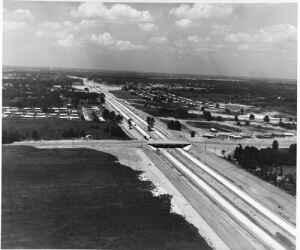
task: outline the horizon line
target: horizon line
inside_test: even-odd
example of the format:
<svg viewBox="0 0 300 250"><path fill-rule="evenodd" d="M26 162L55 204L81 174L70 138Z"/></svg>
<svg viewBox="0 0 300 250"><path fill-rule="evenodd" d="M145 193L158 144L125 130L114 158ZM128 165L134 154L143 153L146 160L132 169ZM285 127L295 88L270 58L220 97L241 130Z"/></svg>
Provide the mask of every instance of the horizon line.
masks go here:
<svg viewBox="0 0 300 250"><path fill-rule="evenodd" d="M259 76L246 76L226 75L216 75L206 74L186 73L181 73L161 72L142 71L134 70L113 69L106 69L86 68L69 67L59 66L24 66L8 65L4 65L3 63L2 68L8 67L23 68L42 68L50 70L53 69L65 69L76 70L80 70L85 71L83 70L92 71L110 71L134 73L154 74L171 75L178 75L185 76L183 75L198 77L212 77L219 78L223 77L228 78L234 78L238 80L237 78L247 79L260 79L279 80L283 80L296 81L297 83L298 78L284 78Z"/></svg>

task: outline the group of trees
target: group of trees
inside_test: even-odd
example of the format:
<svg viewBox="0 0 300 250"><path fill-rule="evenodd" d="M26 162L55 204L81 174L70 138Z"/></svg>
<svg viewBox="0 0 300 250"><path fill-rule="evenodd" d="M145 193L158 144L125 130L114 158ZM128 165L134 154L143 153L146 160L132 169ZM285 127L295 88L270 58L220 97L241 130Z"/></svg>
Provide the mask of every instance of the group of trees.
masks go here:
<svg viewBox="0 0 300 250"><path fill-rule="evenodd" d="M73 131L75 130L71 127L67 128L63 131L62 136L62 137L67 139L72 138L77 138L86 136L86 135L85 131L77 132L79 131Z"/></svg>
<svg viewBox="0 0 300 250"><path fill-rule="evenodd" d="M265 148L260 150L256 147L252 146L247 146L244 148L240 145L235 149L233 157L240 163L242 167L247 168L256 168L258 165L263 168L268 166L289 165L296 165L296 144L291 144L288 153L283 153L279 151L279 145L277 140L273 140L272 147Z"/></svg>
<svg viewBox="0 0 300 250"><path fill-rule="evenodd" d="M168 121L167 125L168 129L177 130L181 130L181 126L182 128L180 121L176 120L170 120L172 121Z"/></svg>
<svg viewBox="0 0 300 250"><path fill-rule="evenodd" d="M35 130L32 131L31 134L27 131L25 134L25 135L18 133L20 132L14 131L8 131L4 129L2 132L2 144L7 144L27 139L38 140L40 140L40 136L38 132Z"/></svg>
<svg viewBox="0 0 300 250"><path fill-rule="evenodd" d="M148 116L146 120L148 125L148 131L152 131L153 130L155 121L154 117L150 117Z"/></svg>
<svg viewBox="0 0 300 250"><path fill-rule="evenodd" d="M124 132L123 131L118 125L118 123L122 123L123 119L123 116L119 114L116 115L114 111L109 111L108 109L104 109L102 113L102 117L107 121L108 121L108 125L105 129L106 132L112 136L117 136L122 137L124 136Z"/></svg>
<svg viewBox="0 0 300 250"><path fill-rule="evenodd" d="M296 144L291 144L288 152L283 151L282 153L279 149L279 145L277 140L274 140L272 146L272 147L262 149L252 146L246 146L244 149L240 144L234 151L233 156L242 168L248 169L248 170L257 174L261 178L279 185L277 176L282 176L283 174L282 166L296 166ZM293 190L292 186L288 186Z"/></svg>
<svg viewBox="0 0 300 250"><path fill-rule="evenodd" d="M102 113L102 117L107 121L115 122L117 123L121 123L123 120L123 116L119 114L115 115L117 114L113 111L109 111L109 110L105 108ZM97 117L96 114L95 117Z"/></svg>

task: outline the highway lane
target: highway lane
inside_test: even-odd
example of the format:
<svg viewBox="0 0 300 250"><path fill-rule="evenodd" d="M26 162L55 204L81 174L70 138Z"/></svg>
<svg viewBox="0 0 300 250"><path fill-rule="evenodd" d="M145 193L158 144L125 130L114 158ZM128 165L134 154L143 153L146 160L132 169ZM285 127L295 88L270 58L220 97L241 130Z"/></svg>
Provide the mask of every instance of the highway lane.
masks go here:
<svg viewBox="0 0 300 250"><path fill-rule="evenodd" d="M287 222L282 218L265 207L258 202L251 196L240 189L220 175L202 163L197 159L185 151L181 149L176 149L180 153L191 160L221 183L233 192L249 203L249 205L253 206L271 220L273 221L285 230L295 237L296 235L296 230L293 224ZM142 123L147 126L147 123L141 118L134 113L122 104L120 102L119 104L121 107L137 119ZM154 131L161 139L165 140L170 139L165 136L159 130ZM112 95L108 94L111 100L113 99ZM117 101L114 100L116 104Z"/></svg>
<svg viewBox="0 0 300 250"><path fill-rule="evenodd" d="M184 151L178 150L181 154L190 159L205 170L211 175L215 177L219 181L231 190L249 202L249 205L254 205L257 209L262 211L266 216L276 223L280 224L282 227L293 235L295 235L295 229L288 223L287 223L281 218L274 214L270 211L264 207L247 194L240 190L221 176L220 176L215 172L190 155ZM114 104L111 105L117 106L121 109L117 110L128 117L134 117L135 121L138 121L143 127L147 126L147 123L141 118L135 114L121 103L115 100L115 98L110 94L106 92L105 94L109 97L108 101ZM260 239L261 232L254 227L250 222L249 227ZM274 240L266 238L267 239L267 243L272 245L272 248L277 249L278 245ZM168 139L161 132L156 130L155 133L159 138L164 139ZM246 223L243 217L241 217L240 220L243 220L243 223ZM190 178L193 179L192 175L190 175ZM138 124L135 128L139 128ZM172 158L169 155L167 156ZM174 159L173 160L176 166ZM259 232L259 235L256 233ZM128 115L124 114L127 113ZM240 216L235 216L238 217Z"/></svg>

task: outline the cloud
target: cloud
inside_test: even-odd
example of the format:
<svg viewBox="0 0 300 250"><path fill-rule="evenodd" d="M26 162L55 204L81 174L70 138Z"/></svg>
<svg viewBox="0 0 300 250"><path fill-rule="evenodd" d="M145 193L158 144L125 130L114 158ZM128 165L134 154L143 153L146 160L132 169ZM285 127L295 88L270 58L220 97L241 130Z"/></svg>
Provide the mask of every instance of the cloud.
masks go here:
<svg viewBox="0 0 300 250"><path fill-rule="evenodd" d="M213 24L211 27L211 34L217 36L224 36L224 35L229 33L232 27L231 25L221 24Z"/></svg>
<svg viewBox="0 0 300 250"><path fill-rule="evenodd" d="M175 23L178 27L183 28L188 28L192 26L193 22L189 19L183 18L185 19L182 19L175 21Z"/></svg>
<svg viewBox="0 0 300 250"><path fill-rule="evenodd" d="M238 43L243 42L247 42L251 39L251 35L247 33L237 33L233 34L229 34L225 36L225 40L230 41L228 42Z"/></svg>
<svg viewBox="0 0 300 250"><path fill-rule="evenodd" d="M180 6L176 8L170 9L169 14L179 18L185 18L194 20L199 19L205 18L220 17L225 17L231 15L232 11L232 7L225 6L227 7L217 5L198 3L194 3L193 5L185 4L180 4Z"/></svg>
<svg viewBox="0 0 300 250"><path fill-rule="evenodd" d="M3 28L4 32L10 32L19 31L25 28L28 25L25 22L13 21L4 20L3 23Z"/></svg>
<svg viewBox="0 0 300 250"><path fill-rule="evenodd" d="M58 45L62 46L63 47L72 47L73 43L74 36L73 34L69 34L65 39L62 39L57 41Z"/></svg>
<svg viewBox="0 0 300 250"><path fill-rule="evenodd" d="M38 29L35 33L36 36L40 38L52 38L61 40L66 38L68 35L68 33L65 27L61 24L57 22L48 21L44 21L46 22L43 22L38 25Z"/></svg>
<svg viewBox="0 0 300 250"><path fill-rule="evenodd" d="M283 24L277 24L265 27L260 29L256 32L252 34L246 33L236 33L225 36L225 40L237 44L237 49L242 50L250 50L250 49L258 51L269 51L275 48L275 47L279 50L283 50L288 49L296 45L297 35L297 28L290 24L287 23Z"/></svg>
<svg viewBox="0 0 300 250"><path fill-rule="evenodd" d="M149 11L141 11L127 5L118 3L111 6L110 8L105 6L103 3L81 3L78 7L71 10L71 16L74 18L87 18L85 19L95 18L122 23L124 22L126 23L130 22L134 23L145 22L151 22L154 20L152 16Z"/></svg>
<svg viewBox="0 0 300 250"><path fill-rule="evenodd" d="M4 32L8 33L9 32L16 32L22 30L27 27L27 23L30 21L34 20L34 16L31 14L29 10L22 9L18 9L13 11L9 11L9 10L4 8L3 11L3 28Z"/></svg>
<svg viewBox="0 0 300 250"><path fill-rule="evenodd" d="M105 33L97 35L96 34L92 34L90 38L90 41L95 43L103 47L105 47L112 46L115 42L110 33L106 32Z"/></svg>
<svg viewBox="0 0 300 250"><path fill-rule="evenodd" d="M99 46L104 48L122 51L135 50L141 50L146 49L146 47L142 45L137 45L133 44L129 41L121 40L117 40L112 37L110 33L106 32L105 33L97 35L96 34L92 34L89 38L89 41Z"/></svg>
<svg viewBox="0 0 300 250"><path fill-rule="evenodd" d="M259 35L258 33L256 39L265 42L272 43L276 43L289 40L290 41L296 41L297 39L297 28L290 24L286 23L284 24L279 24L273 25L263 28L259 29Z"/></svg>
<svg viewBox="0 0 300 250"><path fill-rule="evenodd" d="M151 43L162 45L168 43L168 38L164 36L159 36L155 37L152 37L150 40Z"/></svg>
<svg viewBox="0 0 300 250"><path fill-rule="evenodd" d="M9 11L9 10L4 8L3 11L3 16L4 20L19 21L29 21L34 20L34 17L29 10L23 9L17 9L13 11Z"/></svg>
<svg viewBox="0 0 300 250"><path fill-rule="evenodd" d="M191 35L183 39L177 40L174 42L174 46L180 54L187 53L200 52L198 53L207 52L211 52L219 50L223 48L224 48L224 44L220 43L214 43L214 40L213 40L208 36L203 37L195 35Z"/></svg>
<svg viewBox="0 0 300 250"><path fill-rule="evenodd" d="M140 29L144 31L150 31L157 30L158 28L155 24L151 23L142 23L140 24L139 25Z"/></svg>

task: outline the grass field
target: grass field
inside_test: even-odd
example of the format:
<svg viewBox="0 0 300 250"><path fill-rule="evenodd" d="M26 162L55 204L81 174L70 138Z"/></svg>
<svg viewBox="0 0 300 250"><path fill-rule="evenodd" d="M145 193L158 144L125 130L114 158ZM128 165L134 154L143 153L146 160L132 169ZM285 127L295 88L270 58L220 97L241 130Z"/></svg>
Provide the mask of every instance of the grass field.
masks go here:
<svg viewBox="0 0 300 250"><path fill-rule="evenodd" d="M214 128L220 131L225 132L242 132L242 129L237 128L229 125L222 124L215 122L208 122L201 121L197 122L187 122L188 124L197 128L201 128L206 129Z"/></svg>
<svg viewBox="0 0 300 250"><path fill-rule="evenodd" d="M178 103L168 103L156 102L143 99L137 95L131 95L128 91L124 90L118 90L114 91L109 91L112 93L118 98L120 98L126 100L131 103L133 107L149 114L156 117L165 117L184 118L179 116L177 112L179 109L182 110L188 111L190 109L186 107L186 104ZM160 108L167 108L168 110L163 112L159 111ZM196 115L190 115L192 114L188 115L192 118L196 118L198 116ZM144 107L146 103L147 107Z"/></svg>
<svg viewBox="0 0 300 250"><path fill-rule="evenodd" d="M71 128L79 134L83 131L87 134L91 134L94 139L129 139L124 132L121 136L113 136L108 133L106 129L110 124L107 122L101 122L97 123L93 122L88 122L81 120L69 120L66 124L66 120L59 119L55 118L39 119L29 119L13 118L8 119L2 119L2 129L8 131L16 131L20 134L25 136L27 132L30 137L33 130L37 131L42 139L48 140L63 139L62 135L66 127ZM99 127L96 129L91 128L92 125L96 125Z"/></svg>
<svg viewBox="0 0 300 250"><path fill-rule="evenodd" d="M119 164L116 157L106 153L85 149L37 149L29 147L15 146L3 146L2 183L2 248L69 248L142 249L211 249L198 234L194 227L177 214L170 213L170 200L168 196L153 197L150 191L152 187L151 182L143 182L138 179L139 173L128 167Z"/></svg>

